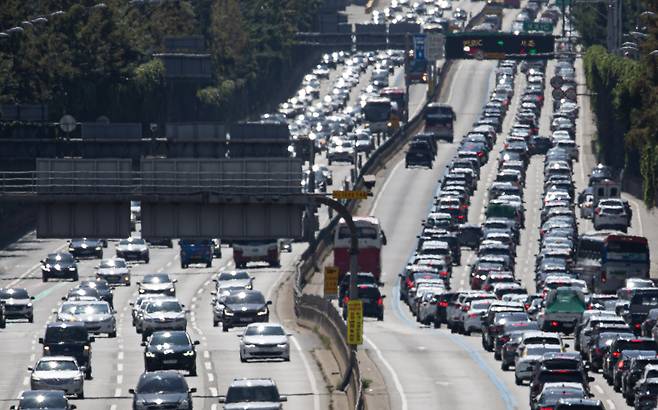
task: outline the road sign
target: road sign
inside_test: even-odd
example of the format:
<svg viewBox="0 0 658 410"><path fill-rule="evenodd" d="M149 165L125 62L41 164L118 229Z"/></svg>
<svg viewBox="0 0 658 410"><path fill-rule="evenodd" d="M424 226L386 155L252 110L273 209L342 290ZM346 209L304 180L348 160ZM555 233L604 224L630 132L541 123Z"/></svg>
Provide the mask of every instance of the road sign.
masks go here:
<svg viewBox="0 0 658 410"><path fill-rule="evenodd" d="M339 269L334 266L326 266L324 270L324 294L325 298L332 299L337 298L337 293L339 274Z"/></svg>
<svg viewBox="0 0 658 410"><path fill-rule="evenodd" d="M427 35L425 49L425 57L429 60L438 60L443 58L444 52L445 36L441 33L428 33Z"/></svg>
<svg viewBox="0 0 658 410"><path fill-rule="evenodd" d="M555 88L554 90L553 88L552 95L553 99L558 100L562 100L560 99L564 98L564 93L561 88Z"/></svg>
<svg viewBox="0 0 658 410"><path fill-rule="evenodd" d="M554 53L555 43L555 37L547 34L536 34L522 33L517 35L499 32L494 33L484 32L447 33L445 40L445 59L473 59L477 58L490 59L531 59L546 58Z"/></svg>
<svg viewBox="0 0 658 410"><path fill-rule="evenodd" d="M426 42L426 34L414 34L413 38L414 50L414 58L417 60L425 60L426 58L425 52Z"/></svg>
<svg viewBox="0 0 658 410"><path fill-rule="evenodd" d="M523 26L523 31L529 32L530 31L538 31L552 33L554 28L552 23L548 22L540 22L528 21L524 21Z"/></svg>
<svg viewBox="0 0 658 410"><path fill-rule="evenodd" d="M65 114L60 118L59 123L60 128L63 132L68 133L72 132L76 129L77 125L77 123L75 119L72 115Z"/></svg>
<svg viewBox="0 0 658 410"><path fill-rule="evenodd" d="M363 344L363 305L362 301L357 299L348 301L347 334L347 341L349 345L358 345Z"/></svg>
<svg viewBox="0 0 658 410"><path fill-rule="evenodd" d="M562 77L558 76L553 76L550 81L550 85L554 88L559 88L563 85L564 81Z"/></svg>
<svg viewBox="0 0 658 410"><path fill-rule="evenodd" d="M332 191L332 197L336 199L357 200L363 200L367 199L368 195L368 191L353 191L346 190L342 191Z"/></svg>

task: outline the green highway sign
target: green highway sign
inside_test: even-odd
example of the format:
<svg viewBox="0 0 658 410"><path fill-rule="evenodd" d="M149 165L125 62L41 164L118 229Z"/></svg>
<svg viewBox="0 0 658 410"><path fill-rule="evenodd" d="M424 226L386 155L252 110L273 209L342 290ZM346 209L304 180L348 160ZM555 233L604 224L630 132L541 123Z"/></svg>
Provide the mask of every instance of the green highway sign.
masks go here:
<svg viewBox="0 0 658 410"><path fill-rule="evenodd" d="M554 52L555 37L544 33L522 33L517 35L510 33L470 32L446 34L445 51L445 59L526 59L549 58Z"/></svg>
<svg viewBox="0 0 658 410"><path fill-rule="evenodd" d="M554 28L553 24L549 22L542 22L524 21L523 26L523 31L528 32L534 31L552 33Z"/></svg>

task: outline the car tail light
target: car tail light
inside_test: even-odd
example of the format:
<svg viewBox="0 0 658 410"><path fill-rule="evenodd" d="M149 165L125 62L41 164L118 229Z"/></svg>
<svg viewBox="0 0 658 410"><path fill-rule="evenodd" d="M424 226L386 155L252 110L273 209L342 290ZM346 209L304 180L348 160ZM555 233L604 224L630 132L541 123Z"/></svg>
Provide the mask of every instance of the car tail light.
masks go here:
<svg viewBox="0 0 658 410"><path fill-rule="evenodd" d="M637 329L640 329L641 328L641 324L639 323L637 323L633 326Z"/></svg>
<svg viewBox="0 0 658 410"><path fill-rule="evenodd" d="M477 156L479 157L483 157L484 155L485 154L481 151L479 151L478 153L477 151Z"/></svg>
<svg viewBox="0 0 658 410"><path fill-rule="evenodd" d="M446 301L440 301L438 304L439 307L444 307L444 308L448 306L448 302Z"/></svg>
<svg viewBox="0 0 658 410"><path fill-rule="evenodd" d="M463 220L464 219L464 215L459 215L456 217L460 220Z"/></svg>
<svg viewBox="0 0 658 410"><path fill-rule="evenodd" d="M598 207L596 209L595 207L594 213L598 215L600 213L601 209L602 208Z"/></svg>
<svg viewBox="0 0 658 410"><path fill-rule="evenodd" d="M408 289L412 287L413 286L413 282L408 278L406 280L406 285Z"/></svg>
<svg viewBox="0 0 658 410"><path fill-rule="evenodd" d="M594 352L598 355L600 355L602 351L601 350L599 347L596 347L594 350Z"/></svg>
<svg viewBox="0 0 658 410"><path fill-rule="evenodd" d="M587 306L587 310L592 310L593 308L593 306L590 302Z"/></svg>
<svg viewBox="0 0 658 410"><path fill-rule="evenodd" d="M614 351L616 352L612 352L612 357L616 358L620 357L620 352L618 351Z"/></svg>
<svg viewBox="0 0 658 410"><path fill-rule="evenodd" d="M503 336L499 338L500 342L504 344L505 343L506 343L511 339L507 336Z"/></svg>
<svg viewBox="0 0 658 410"><path fill-rule="evenodd" d="M383 304L383 298L381 297L379 297L377 301L378 306L382 306Z"/></svg>
<svg viewBox="0 0 658 410"><path fill-rule="evenodd" d="M552 327L556 327L560 324L556 321L552 321L551 324Z"/></svg>
<svg viewBox="0 0 658 410"><path fill-rule="evenodd" d="M479 314L475 313L471 313L467 316L470 318L476 318L480 316Z"/></svg>
<svg viewBox="0 0 658 410"><path fill-rule="evenodd" d="M470 305L463 305L461 308L462 311L467 312L470 310Z"/></svg>
<svg viewBox="0 0 658 410"><path fill-rule="evenodd" d="M449 272L447 271L443 271L439 272L439 275L442 277L447 277L449 276Z"/></svg>
<svg viewBox="0 0 658 410"><path fill-rule="evenodd" d="M620 360L617 365L619 369L622 369L624 366L624 360Z"/></svg>
<svg viewBox="0 0 658 410"><path fill-rule="evenodd" d="M347 296L346 295L343 299L343 304L347 305L349 301L349 297Z"/></svg>
<svg viewBox="0 0 658 410"><path fill-rule="evenodd" d="M553 410L553 407L549 407L543 406L545 407L540 407L539 410Z"/></svg>
<svg viewBox="0 0 658 410"><path fill-rule="evenodd" d="M527 311L528 308L529 310L530 304L526 303L525 302L524 307Z"/></svg>
<svg viewBox="0 0 658 410"><path fill-rule="evenodd" d="M607 274L604 270L602 273L601 271L601 277L600 275L601 281L601 282L606 283L607 281Z"/></svg>

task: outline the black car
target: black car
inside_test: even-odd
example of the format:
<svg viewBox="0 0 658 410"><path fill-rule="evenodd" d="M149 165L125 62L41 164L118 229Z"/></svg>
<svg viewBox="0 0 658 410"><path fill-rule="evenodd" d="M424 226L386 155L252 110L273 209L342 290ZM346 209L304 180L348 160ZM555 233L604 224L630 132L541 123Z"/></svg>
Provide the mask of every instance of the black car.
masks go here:
<svg viewBox="0 0 658 410"><path fill-rule="evenodd" d="M190 376L196 376L196 351L195 346L199 345L199 341L192 341L186 331L158 331L153 333L147 342L142 342L142 346L145 346L144 356L145 366L145 371L150 372L156 370L187 370Z"/></svg>
<svg viewBox="0 0 658 410"><path fill-rule="evenodd" d="M80 238L70 239L69 243L68 252L77 258L88 257L103 259L103 248L104 242L99 239Z"/></svg>
<svg viewBox="0 0 658 410"><path fill-rule="evenodd" d="M133 410L146 409L179 409L183 408L191 410L193 406L191 394L196 392L196 388L189 388L183 375L175 371L169 370L161 370L163 371L148 372L144 373L140 376L136 389L128 389L133 396Z"/></svg>
<svg viewBox="0 0 658 410"><path fill-rule="evenodd" d="M21 393L18 399L19 401L18 405L11 405L10 410L34 410L38 409L59 410L72 410L78 408L74 405L69 403L68 399L67 399L63 390L28 390Z"/></svg>
<svg viewBox="0 0 658 410"><path fill-rule="evenodd" d="M53 322L46 325L45 337L39 339L39 343L43 345L43 356L71 356L75 358L79 366L85 366L86 370L85 377L90 379L92 375L91 354L91 345L95 340L94 336L89 336L86 326L81 322Z"/></svg>
<svg viewBox="0 0 658 410"><path fill-rule="evenodd" d="M269 322L269 305L271 305L271 301L266 301L263 295L260 291L252 290L245 290L230 295L225 298L223 311L221 315L221 320L224 332L227 332L231 327L240 326L245 326L250 323L265 322Z"/></svg>
<svg viewBox="0 0 658 410"><path fill-rule="evenodd" d="M343 306L343 300L348 293L349 292L349 288L351 273L347 272L343 277L339 285L338 294L338 298L339 306ZM358 272L356 278L357 286L364 284L378 285L377 280L372 273L368 272Z"/></svg>
<svg viewBox="0 0 658 410"><path fill-rule="evenodd" d="M379 321L383 321L384 317L384 309L383 300L386 296L381 294L379 288L375 285L369 285L366 284L357 286L358 294L358 298L362 301L363 307L363 317L375 317ZM343 317L346 321L348 313L348 308L349 296L346 296L343 306Z"/></svg>
<svg viewBox="0 0 658 410"><path fill-rule="evenodd" d="M410 144L407 152L405 158L405 168L409 168L411 166L424 166L431 169L433 165L432 164L434 157L431 147L428 142L420 141L415 141Z"/></svg>
<svg viewBox="0 0 658 410"><path fill-rule="evenodd" d="M458 226L458 233L457 235L460 245L468 247L472 249L477 249L481 241L483 233L480 225L467 224L463 224Z"/></svg>
<svg viewBox="0 0 658 410"><path fill-rule="evenodd" d="M54 253L48 254L46 258L41 261L42 281L46 282L51 278L68 278L77 281L79 277L78 274L77 259L71 254L67 252L61 252L59 253Z"/></svg>
<svg viewBox="0 0 658 410"><path fill-rule="evenodd" d="M95 280L87 280L79 282L78 288L86 288L95 289L98 293L100 300L108 302L113 309L113 294L112 289L109 285L107 281L103 279L97 279Z"/></svg>
<svg viewBox="0 0 658 410"><path fill-rule="evenodd" d="M605 410L604 406L600 400L590 399L586 399L568 398L568 399L560 399L554 408L554 410Z"/></svg>

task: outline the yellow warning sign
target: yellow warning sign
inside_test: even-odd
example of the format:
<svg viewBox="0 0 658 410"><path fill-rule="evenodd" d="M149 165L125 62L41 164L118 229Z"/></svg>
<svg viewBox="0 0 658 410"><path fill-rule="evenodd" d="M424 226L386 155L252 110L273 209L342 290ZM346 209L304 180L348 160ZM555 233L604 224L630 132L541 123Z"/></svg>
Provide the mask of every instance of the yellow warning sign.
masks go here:
<svg viewBox="0 0 658 410"><path fill-rule="evenodd" d="M332 299L337 298L337 292L339 276L339 269L334 266L326 266L324 270L324 294L325 298Z"/></svg>
<svg viewBox="0 0 658 410"><path fill-rule="evenodd" d="M368 191L356 191L345 190L341 191L332 191L332 195L335 199L358 200L363 200L367 199L368 195Z"/></svg>
<svg viewBox="0 0 658 410"><path fill-rule="evenodd" d="M348 300L347 333L347 341L349 345L359 345L363 344L363 304L361 300Z"/></svg>

